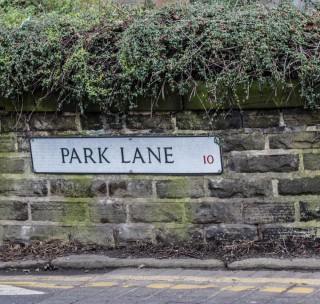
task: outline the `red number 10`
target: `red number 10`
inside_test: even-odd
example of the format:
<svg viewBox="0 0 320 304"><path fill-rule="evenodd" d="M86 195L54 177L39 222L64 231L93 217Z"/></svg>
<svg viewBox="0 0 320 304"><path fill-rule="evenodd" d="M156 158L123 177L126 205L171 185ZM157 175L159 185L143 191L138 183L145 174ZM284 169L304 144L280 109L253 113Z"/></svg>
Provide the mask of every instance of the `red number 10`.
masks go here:
<svg viewBox="0 0 320 304"><path fill-rule="evenodd" d="M204 164L212 164L214 161L214 157L211 155L205 156L204 154L203 158Z"/></svg>

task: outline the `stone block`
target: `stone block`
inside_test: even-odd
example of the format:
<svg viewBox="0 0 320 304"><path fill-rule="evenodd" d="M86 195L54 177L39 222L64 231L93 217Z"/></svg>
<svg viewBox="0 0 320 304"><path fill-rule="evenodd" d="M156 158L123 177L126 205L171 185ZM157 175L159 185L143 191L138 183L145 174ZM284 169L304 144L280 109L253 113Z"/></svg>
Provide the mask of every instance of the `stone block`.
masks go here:
<svg viewBox="0 0 320 304"><path fill-rule="evenodd" d="M264 135L260 132L253 132L255 133L247 134L228 135L222 137L222 142L223 140L222 146L223 152L237 151L252 150L263 150L265 145L265 135Z"/></svg>
<svg viewBox="0 0 320 304"><path fill-rule="evenodd" d="M259 156L237 157L235 156L229 159L228 166L230 171L246 173L251 173L258 172L262 173L267 172L290 172L299 170L299 155L262 155L264 156Z"/></svg>
<svg viewBox="0 0 320 304"><path fill-rule="evenodd" d="M78 242L85 245L98 245L108 247L113 247L115 246L113 236L113 229L112 227L102 226L80 226L76 227L70 227L69 229L69 233L70 241L77 242Z"/></svg>
<svg viewBox="0 0 320 304"><path fill-rule="evenodd" d="M133 115L128 115L126 118L126 126L128 129L137 130L151 130L157 132L161 132L169 130L174 130L174 126L173 121L171 115L167 114L168 115L161 115L153 114L151 115L150 113L146 115L139 114Z"/></svg>
<svg viewBox="0 0 320 304"><path fill-rule="evenodd" d="M30 144L29 139L30 141L30 137L29 135L25 135L25 133L23 133L23 135L18 137L17 141L18 143L18 152L30 152Z"/></svg>
<svg viewBox="0 0 320 304"><path fill-rule="evenodd" d="M132 203L130 206L131 221L138 223L167 222L182 222L183 210L181 204L173 203Z"/></svg>
<svg viewBox="0 0 320 304"><path fill-rule="evenodd" d="M286 227L279 227L277 226L273 227L269 225L265 226L267 227L262 226L258 229L261 235L264 240L275 240L284 239L288 237L315 237L317 233L317 229L315 228L308 228Z"/></svg>
<svg viewBox="0 0 320 304"><path fill-rule="evenodd" d="M284 122L287 127L298 126L313 126L319 124L320 124L320 115L319 111L315 110L304 109L298 108L300 109L284 109L282 110Z"/></svg>
<svg viewBox="0 0 320 304"><path fill-rule="evenodd" d="M34 241L47 241L54 240L69 241L69 233L68 228L59 226L51 225L39 225L32 223L33 224L17 225L4 225L3 228L4 241L19 242L26 243L30 243Z"/></svg>
<svg viewBox="0 0 320 304"><path fill-rule="evenodd" d="M316 176L318 177L311 178L307 177L308 178L292 179L287 179L279 180L278 187L278 191L280 195L297 195L320 194L320 176Z"/></svg>
<svg viewBox="0 0 320 304"><path fill-rule="evenodd" d="M205 228L205 234L206 240L210 242L214 241L227 242L232 242L236 241L239 242L245 240L253 240L258 238L258 232L256 226L237 224L239 225L213 225Z"/></svg>
<svg viewBox="0 0 320 304"><path fill-rule="evenodd" d="M51 182L51 194L56 196L77 197L92 197L96 195L105 195L107 190L106 189L107 187L104 181L96 180L92 181L91 178L85 177L78 177L80 178L60 179L53 179L49 182Z"/></svg>
<svg viewBox="0 0 320 304"><path fill-rule="evenodd" d="M303 221L308 221L315 220L319 221L320 219L320 205L318 200L314 200L316 201L303 201L299 202L300 214L300 220Z"/></svg>
<svg viewBox="0 0 320 304"><path fill-rule="evenodd" d="M156 181L156 189L158 197L163 198L183 198L187 197L194 198L199 198L205 195L203 179L182 178L178 179L166 180Z"/></svg>
<svg viewBox="0 0 320 304"><path fill-rule="evenodd" d="M140 179L142 180L118 180L110 181L109 186L109 193L110 197L130 197L134 198L139 197L150 197L152 194L152 184L150 180L146 180Z"/></svg>
<svg viewBox="0 0 320 304"><path fill-rule="evenodd" d="M103 116L104 128L107 130L119 130L125 127L125 116L123 116L116 114L112 114L110 115Z"/></svg>
<svg viewBox="0 0 320 304"><path fill-rule="evenodd" d="M282 222L294 222L295 218L295 209L293 203L267 202L269 203L263 202L257 202L253 203L244 204L243 210L244 220L246 224L262 224Z"/></svg>
<svg viewBox="0 0 320 304"><path fill-rule="evenodd" d="M10 179L0 178L0 195L5 196L12 196L29 197L27 196L36 197L40 197L47 196L48 192L47 181L42 179L24 180L22 179Z"/></svg>
<svg viewBox="0 0 320 304"><path fill-rule="evenodd" d="M107 195L107 184L105 180L99 179L94 179L92 182L91 188L91 192L96 196L103 196Z"/></svg>
<svg viewBox="0 0 320 304"><path fill-rule="evenodd" d="M32 131L77 131L76 116L74 115L66 115L55 113L33 113L29 121L29 126Z"/></svg>
<svg viewBox="0 0 320 304"><path fill-rule="evenodd" d="M14 136L13 135L1 134L0 135L0 153L3 152L15 152L16 148L16 140ZM0 171L1 173L1 169Z"/></svg>
<svg viewBox="0 0 320 304"><path fill-rule="evenodd" d="M16 115L15 113L11 113L8 115L1 115L0 118L0 132L4 133L9 132L14 132L27 130L28 126L27 125L26 119L26 115L22 114L23 115Z"/></svg>
<svg viewBox="0 0 320 304"><path fill-rule="evenodd" d="M320 170L320 155L319 153L315 154L314 153L310 153L308 154L304 154L303 158L304 160L304 168L307 170Z"/></svg>
<svg viewBox="0 0 320 304"><path fill-rule="evenodd" d="M87 202L77 201L63 201L65 202L57 201L52 201L48 202L33 202L31 206L31 216L33 221L43 221L58 222L62 222L69 225L74 224L88 222L89 220L89 210Z"/></svg>
<svg viewBox="0 0 320 304"><path fill-rule="evenodd" d="M268 196L272 195L272 187L271 180L266 179L252 178L243 178L241 179L211 179L209 182L209 186L210 196L214 197L225 198L241 197L245 198L252 197L261 197Z"/></svg>
<svg viewBox="0 0 320 304"><path fill-rule="evenodd" d="M227 113L217 112L213 114L208 115L204 110L199 112L179 112L176 117L176 125L178 129L183 130L221 130L238 129L242 127L241 115L239 111L231 111Z"/></svg>
<svg viewBox="0 0 320 304"><path fill-rule="evenodd" d="M4 239L4 230L3 226L0 225L0 247L3 243Z"/></svg>
<svg viewBox="0 0 320 304"><path fill-rule="evenodd" d="M87 113L83 115L80 118L82 129L83 130L99 130L103 129L103 116L97 113Z"/></svg>
<svg viewBox="0 0 320 304"><path fill-rule="evenodd" d="M296 132L294 133L287 133L281 134L271 135L269 139L269 144L271 149L303 149L316 148L320 148L320 132Z"/></svg>
<svg viewBox="0 0 320 304"><path fill-rule="evenodd" d="M0 220L7 220L24 221L28 220L28 204L20 201L0 201Z"/></svg>
<svg viewBox="0 0 320 304"><path fill-rule="evenodd" d="M228 203L222 202L189 202L185 204L186 214L186 220L191 223L197 224L220 223L226 223L224 224L233 223L242 223L242 204L229 202Z"/></svg>
<svg viewBox="0 0 320 304"><path fill-rule="evenodd" d="M23 173L24 171L24 161L23 159L11 158L5 158L1 157L0 160L0 173L2 174L6 173L10 174Z"/></svg>
<svg viewBox="0 0 320 304"><path fill-rule="evenodd" d="M155 243L155 234L154 227L148 224L124 224L116 228L114 228L114 234L115 246L124 246L131 243Z"/></svg>
<svg viewBox="0 0 320 304"><path fill-rule="evenodd" d="M183 243L184 245L187 243L197 244L201 244L204 242L203 235L203 230L201 227L184 225L181 227L171 227L167 225L165 225L156 228L156 239L157 243L164 244L172 244Z"/></svg>
<svg viewBox="0 0 320 304"><path fill-rule="evenodd" d="M95 200L91 201L90 206L90 221L92 222L105 224L106 223L125 223L126 221L127 216L126 211L126 207L124 203L114 200L98 199L100 200Z"/></svg>
<svg viewBox="0 0 320 304"><path fill-rule="evenodd" d="M280 121L280 110L247 110L243 111L243 127L246 128L266 128L279 127Z"/></svg>

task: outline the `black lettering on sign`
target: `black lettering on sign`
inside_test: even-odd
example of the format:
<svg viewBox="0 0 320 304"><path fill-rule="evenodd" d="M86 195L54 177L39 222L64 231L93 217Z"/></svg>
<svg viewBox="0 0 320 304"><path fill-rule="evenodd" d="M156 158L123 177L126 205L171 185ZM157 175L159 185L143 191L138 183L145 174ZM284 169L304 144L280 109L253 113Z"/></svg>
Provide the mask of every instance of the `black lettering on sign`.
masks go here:
<svg viewBox="0 0 320 304"><path fill-rule="evenodd" d="M98 148L99 158L99 163L100 163L104 162L101 160L104 159L107 163L111 163L110 162L104 155L104 154L107 150L109 148L106 148L102 151L104 152L101 152L101 148Z"/></svg>
<svg viewBox="0 0 320 304"><path fill-rule="evenodd" d="M141 163L145 163L145 162L140 152L139 148L136 148L135 154L133 159L132 163L135 163L136 159L139 159L143 162Z"/></svg>
<svg viewBox="0 0 320 304"><path fill-rule="evenodd" d="M124 158L124 148L123 147L119 148L121 149L121 155L122 163L130 163L130 161L125 161Z"/></svg>
<svg viewBox="0 0 320 304"><path fill-rule="evenodd" d="M73 148L72 151L70 161L69 163L72 163L73 159L79 160L77 161L80 163L82 163L77 153L75 148Z"/></svg>
<svg viewBox="0 0 320 304"><path fill-rule="evenodd" d="M84 152L85 163L88 163L88 159L91 159L92 162L95 163L97 162L92 158L93 151L89 148L83 148Z"/></svg>
<svg viewBox="0 0 320 304"><path fill-rule="evenodd" d="M161 163L161 160L160 147L157 147L158 151L157 156L153 150L151 148L147 147L148 151L149 163L152 163L151 158L151 156L152 154L154 158L160 163Z"/></svg>
<svg viewBox="0 0 320 304"><path fill-rule="evenodd" d="M66 158L69 154L69 150L66 148L61 148L62 158L62 163L65 163L65 156Z"/></svg>
<svg viewBox="0 0 320 304"><path fill-rule="evenodd" d="M171 160L170 162L169 157L171 157L173 156L173 154L169 154L167 150L172 150L172 147L164 147L165 157L165 163L174 163L174 160Z"/></svg>

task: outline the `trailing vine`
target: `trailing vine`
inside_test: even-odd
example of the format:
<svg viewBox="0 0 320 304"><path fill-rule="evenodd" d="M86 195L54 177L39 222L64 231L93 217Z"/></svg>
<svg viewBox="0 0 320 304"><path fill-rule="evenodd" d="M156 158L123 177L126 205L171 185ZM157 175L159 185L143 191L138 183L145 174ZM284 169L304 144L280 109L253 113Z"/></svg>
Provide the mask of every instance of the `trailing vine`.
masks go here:
<svg viewBox="0 0 320 304"><path fill-rule="evenodd" d="M36 96L37 100L44 100L52 95L57 97L57 108L64 103L75 102L83 112L88 104L96 103L105 111L124 108L123 103L133 109L141 97L148 98L151 105L171 91L190 97L198 92L199 82L203 82L208 93L208 101L214 106L227 103L240 106L250 95L250 88L253 82L258 82L261 89L271 87L276 95L278 90L287 90L289 100L292 88L297 87L301 96L310 108L320 108L320 11L314 8L303 11L296 8L288 2L283 2L276 7L259 3L232 3L221 0L208 3L175 3L161 9L150 10L115 7L103 12L97 9L76 12L71 10L43 12L36 8L33 13L25 12L26 8L2 9L0 13L3 17L0 23L0 94L14 102L28 94ZM12 14L19 14L20 22L13 21Z"/></svg>

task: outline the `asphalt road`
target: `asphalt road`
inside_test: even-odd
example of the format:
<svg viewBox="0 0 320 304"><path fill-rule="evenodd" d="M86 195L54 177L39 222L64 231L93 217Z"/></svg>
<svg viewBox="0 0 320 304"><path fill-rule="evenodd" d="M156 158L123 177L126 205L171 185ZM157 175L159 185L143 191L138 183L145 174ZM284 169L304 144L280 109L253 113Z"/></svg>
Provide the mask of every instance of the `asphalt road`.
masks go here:
<svg viewBox="0 0 320 304"><path fill-rule="evenodd" d="M69 304L73 303L82 304L92 303L97 304L109 303L116 304L131 304L135 303L158 304L206 303L227 304L287 304L310 303L315 304L320 303L320 272L267 271L241 271L207 270L157 269L145 269L120 269L109 271L90 271L38 272L0 272L0 304L29 304L33 303L50 304Z"/></svg>

